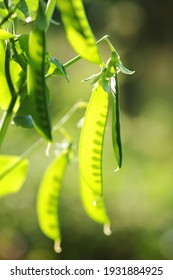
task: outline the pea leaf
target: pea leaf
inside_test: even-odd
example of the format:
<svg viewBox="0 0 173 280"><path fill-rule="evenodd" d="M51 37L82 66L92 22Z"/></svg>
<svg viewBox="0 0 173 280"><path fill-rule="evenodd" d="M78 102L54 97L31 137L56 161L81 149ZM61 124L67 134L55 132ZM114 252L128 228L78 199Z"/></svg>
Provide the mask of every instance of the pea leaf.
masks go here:
<svg viewBox="0 0 173 280"><path fill-rule="evenodd" d="M26 76L19 64L16 61L12 60L10 62L10 73L13 84L16 92L19 93L20 90L22 85L24 84L26 80Z"/></svg>
<svg viewBox="0 0 173 280"><path fill-rule="evenodd" d="M82 177L85 184L99 195L103 194L102 193L102 163L103 143L106 123L107 119L108 111L108 93L104 91L100 83L97 83L94 89L88 105L84 119L84 123L82 129L80 138L79 151L79 160L80 172Z"/></svg>
<svg viewBox="0 0 173 280"><path fill-rule="evenodd" d="M0 40L7 40L13 37L13 35L9 32L3 29L0 29Z"/></svg>
<svg viewBox="0 0 173 280"><path fill-rule="evenodd" d="M28 161L19 157L16 156L0 155L0 197L13 193L15 193L19 191L21 187L25 180L26 175L28 166Z"/></svg>
<svg viewBox="0 0 173 280"><path fill-rule="evenodd" d="M19 36L13 40L11 40L13 52L13 60L14 60L21 66L22 70L26 73L27 66L28 62L28 47L29 35L27 34L23 34Z"/></svg>
<svg viewBox="0 0 173 280"><path fill-rule="evenodd" d="M65 68L61 62L55 58L54 57L50 57L50 65L46 75L46 77L48 77L57 75L64 76L68 82L69 80L69 78Z"/></svg>
<svg viewBox="0 0 173 280"><path fill-rule="evenodd" d="M18 6L15 12L17 16L20 20L29 22L35 20L36 17L39 4L39 0L22 0L24 1L16 0L11 0L11 4L15 6L16 5L18 4Z"/></svg>
<svg viewBox="0 0 173 280"><path fill-rule="evenodd" d="M33 122L31 115L27 115L21 116L17 115L13 118L13 122L18 126L20 126L24 128L32 128L34 127Z"/></svg>
<svg viewBox="0 0 173 280"><path fill-rule="evenodd" d="M46 172L40 185L37 198L37 214L40 227L44 234L49 238L55 241L55 248L57 252L61 251L60 247L61 237L59 214L58 208L59 206L59 199L62 182L65 171L67 166L68 160L68 149L60 153L56 159L51 163Z"/></svg>
<svg viewBox="0 0 173 280"><path fill-rule="evenodd" d="M31 114L30 106L29 97L25 91L24 94L21 95L20 100L20 104L18 109L14 117L13 118L13 123L19 126L26 128L32 128L34 127L33 120Z"/></svg>
<svg viewBox="0 0 173 280"><path fill-rule="evenodd" d="M85 14L84 8L81 0L75 1L77 0L57 0L57 5L60 10L62 19L66 32L68 39L72 46L79 55L85 59L95 63L98 64L102 64L102 62L97 48L95 39L91 30Z"/></svg>
<svg viewBox="0 0 173 280"><path fill-rule="evenodd" d="M135 72L136 71L132 71L123 66L122 62L119 60L117 66L120 71L125 74L130 75L134 74Z"/></svg>
<svg viewBox="0 0 173 280"><path fill-rule="evenodd" d="M8 12L4 3L4 0L0 0L0 17L4 18L5 17L8 15Z"/></svg>

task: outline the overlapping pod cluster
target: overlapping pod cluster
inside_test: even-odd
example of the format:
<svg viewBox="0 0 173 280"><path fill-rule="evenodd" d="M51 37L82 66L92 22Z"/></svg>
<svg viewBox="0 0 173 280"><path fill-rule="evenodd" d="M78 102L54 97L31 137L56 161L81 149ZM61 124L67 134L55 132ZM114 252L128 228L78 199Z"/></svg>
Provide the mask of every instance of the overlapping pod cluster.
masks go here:
<svg viewBox="0 0 173 280"><path fill-rule="evenodd" d="M105 209L103 198L103 190L102 167L103 144L109 104L109 92L113 99L112 118L112 139L113 147L118 167L119 169L122 164L122 150L120 128L119 100L118 77L118 72L121 71L126 74L130 74L134 73L124 67L121 62L119 56L113 48L111 55L111 57L108 61L105 67L103 67L99 74L95 75L85 80L93 79L94 88L87 108L81 133L79 149L79 162L81 177L81 193L84 206L89 216L97 222L104 224L104 230L106 234L110 234L109 226L111 225Z"/></svg>
<svg viewBox="0 0 173 280"><path fill-rule="evenodd" d="M49 108L49 94L45 79L55 75L64 76L68 81L68 76L65 68L62 63L48 53L46 46L46 32L49 26L55 6L59 9L68 39L74 49L79 55L74 61L83 58L100 66L101 70L99 74L92 76L94 87L86 112L81 134L79 150L79 161L81 180L81 192L82 202L87 213L94 220L104 225L104 233L110 235L110 221L105 208L103 197L102 158L104 137L109 105L109 95L113 97L112 120L112 141L118 168L122 165L122 153L120 129L118 71L128 74L133 73L123 66L117 53L107 39L107 42L111 50L111 56L105 66L100 56L94 36L91 30L84 11L82 0L49 0L46 5L44 0L26 0L22 1L7 1L0 1L0 82L1 86L0 105L2 109L6 111L4 117L1 121L0 140L1 145L13 112L14 114L13 123L28 128L34 127L41 136L49 142L52 142L52 129ZM46 172L40 185L37 200L37 209L39 224L44 234L55 241L55 251L60 252L61 235L58 208L61 185L69 159L71 144L68 144L53 160ZM25 179L28 163L26 157L0 156L0 196L18 191ZM30 34L22 34L18 36L7 31L5 26L12 23L14 16L25 22L33 21ZM72 64L72 61L65 64L66 67ZM13 181L13 187L9 182Z"/></svg>

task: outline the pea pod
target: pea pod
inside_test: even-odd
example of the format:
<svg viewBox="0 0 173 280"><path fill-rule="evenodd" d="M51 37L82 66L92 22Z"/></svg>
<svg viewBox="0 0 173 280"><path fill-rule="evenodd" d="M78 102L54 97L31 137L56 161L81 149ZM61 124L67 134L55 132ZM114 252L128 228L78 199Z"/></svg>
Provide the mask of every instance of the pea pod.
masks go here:
<svg viewBox="0 0 173 280"><path fill-rule="evenodd" d="M81 0L75 1L77 0L57 0L57 5L61 12L62 21L63 21L67 35L68 38L71 44L80 56L90 61L98 64L102 64L102 62L97 48L95 39L88 22L85 13L82 1Z"/></svg>
<svg viewBox="0 0 173 280"><path fill-rule="evenodd" d="M46 93L45 70L45 55L46 51L45 44L45 31L38 28L34 27L30 33L29 40L29 62L27 72L27 86L30 99L31 114L36 128L40 134L42 136L50 142L52 138L51 133L51 126L48 106L48 102Z"/></svg>
<svg viewBox="0 0 173 280"><path fill-rule="evenodd" d="M83 205L87 214L95 221L99 223L104 224L104 232L106 235L110 235L111 234L110 227L110 221L108 216L106 212L103 196L98 196L98 194L90 188L82 178L81 181L81 194Z"/></svg>
<svg viewBox="0 0 173 280"><path fill-rule="evenodd" d="M96 83L90 100L87 108L81 133L79 148L79 162L81 177L81 196L83 205L86 212L91 218L97 222L105 225L104 230L105 234L110 235L110 223L105 207L103 198L102 181L102 156L104 135L108 112L108 93L104 91L101 81L98 83Z"/></svg>
<svg viewBox="0 0 173 280"><path fill-rule="evenodd" d="M79 149L79 161L80 171L82 178L85 182L87 186L97 193L97 195L102 195L102 158L103 142L108 112L108 93L104 91L100 83L97 83L94 89L86 111L84 122L81 133Z"/></svg>
<svg viewBox="0 0 173 280"><path fill-rule="evenodd" d="M120 121L120 114L119 95L118 79L118 75L116 72L115 74L116 75L111 78L111 87L113 100L112 101L112 140L115 157L119 168L121 168L122 164L122 147L121 140Z"/></svg>
<svg viewBox="0 0 173 280"><path fill-rule="evenodd" d="M59 155L52 163L48 168L46 172L40 185L37 200L37 212L39 224L41 229L46 236L55 241L55 250L60 253L61 249L60 246L61 238L60 225L58 212L59 198L60 191L63 177L65 172L68 161L68 151L66 150L59 154Z"/></svg>

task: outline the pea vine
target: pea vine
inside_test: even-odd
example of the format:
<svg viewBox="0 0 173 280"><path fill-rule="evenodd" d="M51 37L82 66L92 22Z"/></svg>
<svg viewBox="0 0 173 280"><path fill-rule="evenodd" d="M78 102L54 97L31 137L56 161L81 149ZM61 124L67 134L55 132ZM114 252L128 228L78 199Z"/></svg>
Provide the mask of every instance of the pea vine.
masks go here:
<svg viewBox="0 0 173 280"><path fill-rule="evenodd" d="M118 78L119 72L130 75L134 73L124 67L117 52L112 45L107 35L96 42L86 16L82 1L68 0L49 0L47 4L40 0L28 0L23 1L13 0L9 1L0 1L0 91L0 107L4 112L0 122L0 147L5 140L6 133L11 124L29 129L33 127L41 138L20 156L0 155L0 197L19 192L26 178L30 155L47 142L48 146L46 153L53 142L55 133L61 133L65 139L59 146L58 152L44 174L39 187L37 199L37 214L40 227L44 234L55 242L55 251L60 252L61 235L58 209L61 185L66 169L73 157L73 142L70 135L62 127L78 109L86 109L83 126L81 131L78 155L81 182L80 183L81 200L87 214L95 221L104 225L104 231L108 236L111 232L110 227L110 220L106 210L103 195L102 160L105 130L109 108L110 97L112 100L112 143L118 170L122 165L122 150L120 124L120 108ZM92 80L93 88L92 94L88 104L81 102L76 103L64 117L53 127L51 122L49 90L46 80L54 76L62 76L69 81L67 68L81 59L85 59L100 66L100 72L84 80ZM64 64L54 57L47 51L46 40L46 34L52 20L52 15L56 7L60 12L62 21L68 39L78 56ZM106 42L110 50L110 58L104 64L97 45L102 42ZM31 26L28 34L17 34L16 21L22 21Z"/></svg>

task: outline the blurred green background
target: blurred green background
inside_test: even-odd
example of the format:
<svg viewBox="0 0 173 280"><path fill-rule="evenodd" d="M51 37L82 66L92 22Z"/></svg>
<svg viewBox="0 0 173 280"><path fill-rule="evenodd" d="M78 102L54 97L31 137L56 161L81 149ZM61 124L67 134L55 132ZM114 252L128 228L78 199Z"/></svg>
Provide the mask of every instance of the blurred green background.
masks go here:
<svg viewBox="0 0 173 280"><path fill-rule="evenodd" d="M173 259L173 140L173 114L172 110L173 94L173 35L172 31L173 21L173 2L169 0L132 0L88 0L84 1L88 18L97 39L107 34L118 52L124 65L131 70L135 70L135 74L131 77L119 73L121 97L121 118L123 149L123 169L116 173L113 172L116 167L111 142L111 112L108 120L104 148L103 176L104 182L104 192L107 209L111 219L112 236L108 237L104 236L102 226L89 219L85 213L81 204L79 192L79 176L77 158L77 150L80 132L77 123L84 114L82 109L72 117L65 127L72 136L75 144L75 158L69 167L64 178L60 204L60 215L62 235L62 253L58 255L53 251L53 242L44 236L38 226L35 204L38 187L45 169L53 156L52 151L49 158L45 157L45 145L30 157L30 166L26 182L19 193L1 199L0 214L0 259L163 259ZM99 71L98 67L85 61L80 61L68 69L70 83L61 77L51 79L48 83L50 87L52 98L51 106L54 125L78 100L88 101L91 93L92 87L89 82L80 83L83 79ZM39 138L35 131L12 127L8 131L1 153L19 155L23 152ZM63 63L67 61L76 55L70 46L64 34L63 25L57 27L52 26L47 34L48 44L48 50ZM105 62L109 56L109 50L104 42L99 47ZM59 14L55 13L54 18L59 20ZM57 135L54 140L58 142L61 138ZM24 30L25 26L21 25L20 29Z"/></svg>

